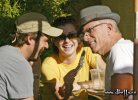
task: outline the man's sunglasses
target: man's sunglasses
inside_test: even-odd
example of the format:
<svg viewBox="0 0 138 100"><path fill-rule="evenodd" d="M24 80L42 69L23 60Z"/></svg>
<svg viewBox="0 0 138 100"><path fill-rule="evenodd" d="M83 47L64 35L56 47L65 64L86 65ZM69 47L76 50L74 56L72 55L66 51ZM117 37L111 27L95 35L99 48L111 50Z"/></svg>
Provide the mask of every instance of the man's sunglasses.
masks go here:
<svg viewBox="0 0 138 100"><path fill-rule="evenodd" d="M63 34L55 38L56 39L61 40L65 40L66 38L70 39L77 38L77 33L64 34L63 32Z"/></svg>

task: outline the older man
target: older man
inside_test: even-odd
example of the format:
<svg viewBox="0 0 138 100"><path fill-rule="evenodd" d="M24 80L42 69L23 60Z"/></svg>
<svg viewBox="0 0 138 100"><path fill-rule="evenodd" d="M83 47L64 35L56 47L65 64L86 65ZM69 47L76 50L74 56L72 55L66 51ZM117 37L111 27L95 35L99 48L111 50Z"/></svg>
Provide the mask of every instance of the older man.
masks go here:
<svg viewBox="0 0 138 100"><path fill-rule="evenodd" d="M49 36L59 36L62 32L62 30L50 26L50 25L47 21L46 17L38 13L32 12L28 13L27 13L19 17L16 22L16 26L17 30L14 41L13 42L13 46L9 45L4 46L0 47L0 100L34 100L33 95L33 76L32 69L28 61L26 60L29 60L31 55L31 60L35 61L38 57L38 56L44 48L48 48L48 42Z"/></svg>
<svg viewBox="0 0 138 100"><path fill-rule="evenodd" d="M112 12L110 8L108 6L100 5L96 5L98 6L93 6L82 9L80 13L81 15L81 19L82 31L84 34L84 40L89 44L92 49L92 51L100 54L106 57L107 62L106 77L106 90L105 94L107 91L111 91L113 93L110 96L107 94L107 100L126 100L126 98L129 99L128 96L130 97L131 96L127 95L124 93L123 94L118 92L118 96L117 94L117 91L123 92L125 91L123 90L131 91L133 86L133 42L129 40L125 40L122 36L122 35L117 25L120 21L120 16L116 13Z"/></svg>

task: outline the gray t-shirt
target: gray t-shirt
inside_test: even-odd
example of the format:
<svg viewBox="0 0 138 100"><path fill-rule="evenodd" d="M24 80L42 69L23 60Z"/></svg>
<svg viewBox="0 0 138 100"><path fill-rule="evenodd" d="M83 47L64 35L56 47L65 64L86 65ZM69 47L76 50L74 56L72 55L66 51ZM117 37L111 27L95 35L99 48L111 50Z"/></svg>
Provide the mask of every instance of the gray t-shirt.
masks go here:
<svg viewBox="0 0 138 100"><path fill-rule="evenodd" d="M5 46L0 47L0 100L7 100L23 98L29 97L33 96L33 76L32 69L28 61L23 57L21 53L17 48L7 45Z"/></svg>

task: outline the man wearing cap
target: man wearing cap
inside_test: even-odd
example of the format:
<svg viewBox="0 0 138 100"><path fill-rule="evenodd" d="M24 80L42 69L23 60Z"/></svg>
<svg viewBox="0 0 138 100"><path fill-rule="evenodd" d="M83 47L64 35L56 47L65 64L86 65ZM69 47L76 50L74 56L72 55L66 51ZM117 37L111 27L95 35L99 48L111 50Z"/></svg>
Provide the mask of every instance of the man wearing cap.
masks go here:
<svg viewBox="0 0 138 100"><path fill-rule="evenodd" d="M92 49L92 51L98 53L106 58L107 64L105 85L106 83L105 90L106 88L105 96L107 97L106 100L123 100L127 98L127 100L131 100L129 98L132 96L127 95L124 93L119 93L118 91L118 96L117 94L117 90L120 91L121 92L125 90L126 89L127 91L131 91L133 86L133 42L129 40L125 40L122 36L122 35L117 25L120 21L120 16L116 13L112 12L110 8L108 6L100 5L95 5L97 6L93 6L82 9L80 13L81 17L81 21L82 31L84 34L84 40L89 44ZM112 93L112 95L106 94L111 91Z"/></svg>
<svg viewBox="0 0 138 100"><path fill-rule="evenodd" d="M59 36L62 32L62 30L60 29L55 28L51 26L50 25L47 20L46 17L38 13L32 12L28 13L27 13L19 17L16 22L16 26L17 30L14 41L12 46L8 45L0 47L0 100L34 100L33 95L33 76L32 69L28 61L29 59L34 60L36 60L40 54L44 49L44 48L48 48L48 41L49 37L47 36L55 36L53 37Z"/></svg>

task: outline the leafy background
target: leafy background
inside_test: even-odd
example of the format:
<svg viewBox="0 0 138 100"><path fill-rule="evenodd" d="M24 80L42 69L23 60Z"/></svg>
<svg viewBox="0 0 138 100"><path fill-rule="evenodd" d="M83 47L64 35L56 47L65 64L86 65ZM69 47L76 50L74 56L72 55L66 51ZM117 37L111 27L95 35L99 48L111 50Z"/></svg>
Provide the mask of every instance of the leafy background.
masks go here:
<svg viewBox="0 0 138 100"><path fill-rule="evenodd" d="M12 39L12 34L14 34L16 30L14 22L15 22L16 18L24 13L33 11L41 13L46 16L50 23L56 18L60 16L65 16L69 14L71 14L67 11L62 10L62 7L67 4L67 0L1 0L0 3L0 46L7 44L11 44ZM51 53L53 51L49 50L45 51L48 52L43 54L43 56L47 56L46 55Z"/></svg>
<svg viewBox="0 0 138 100"><path fill-rule="evenodd" d="M110 6L113 10L118 12L122 18L120 23L119 25L122 33L127 33L122 35L126 36L125 37L133 40L134 36L134 0L122 0L122 2L119 1L121 0L0 0L0 46L7 44L11 44L12 38L13 40L12 36L15 32L16 28L14 23L17 17L27 12L32 12L30 11L38 12L46 16L49 22L52 23L56 18L60 16L64 16L71 15L78 20L80 16L79 15L80 10L85 7L89 7L87 6L102 4ZM43 59L46 55L47 56L52 53L52 49L51 46L48 50L47 49L43 55L42 53L42 57ZM125 4L123 3L126 2Z"/></svg>
<svg viewBox="0 0 138 100"><path fill-rule="evenodd" d="M32 11L41 13L45 15L48 19L50 23L56 18L59 16L68 15L68 12L64 12L61 8L62 8L62 6L66 4L67 0L1 0L0 3L0 46L7 44L10 44L11 38L12 40L11 35L14 34L15 30L15 26L14 22L17 17L24 13Z"/></svg>
<svg viewBox="0 0 138 100"><path fill-rule="evenodd" d="M15 32L16 30L15 25L14 23L17 17L27 12L32 12L30 11L38 12L46 16L49 22L52 23L54 19L55 19L60 16L74 15L76 18L79 17L79 11L77 11L85 5L89 4L89 2L92 2L99 3L99 0L94 1L88 0L84 3L80 5L80 0L0 0L0 46L2 46L7 44L11 44L12 39L13 40L12 36ZM52 51L51 48L50 49L46 51L47 52L42 55L45 56L49 54L51 54ZM77 7L76 5L77 3Z"/></svg>

